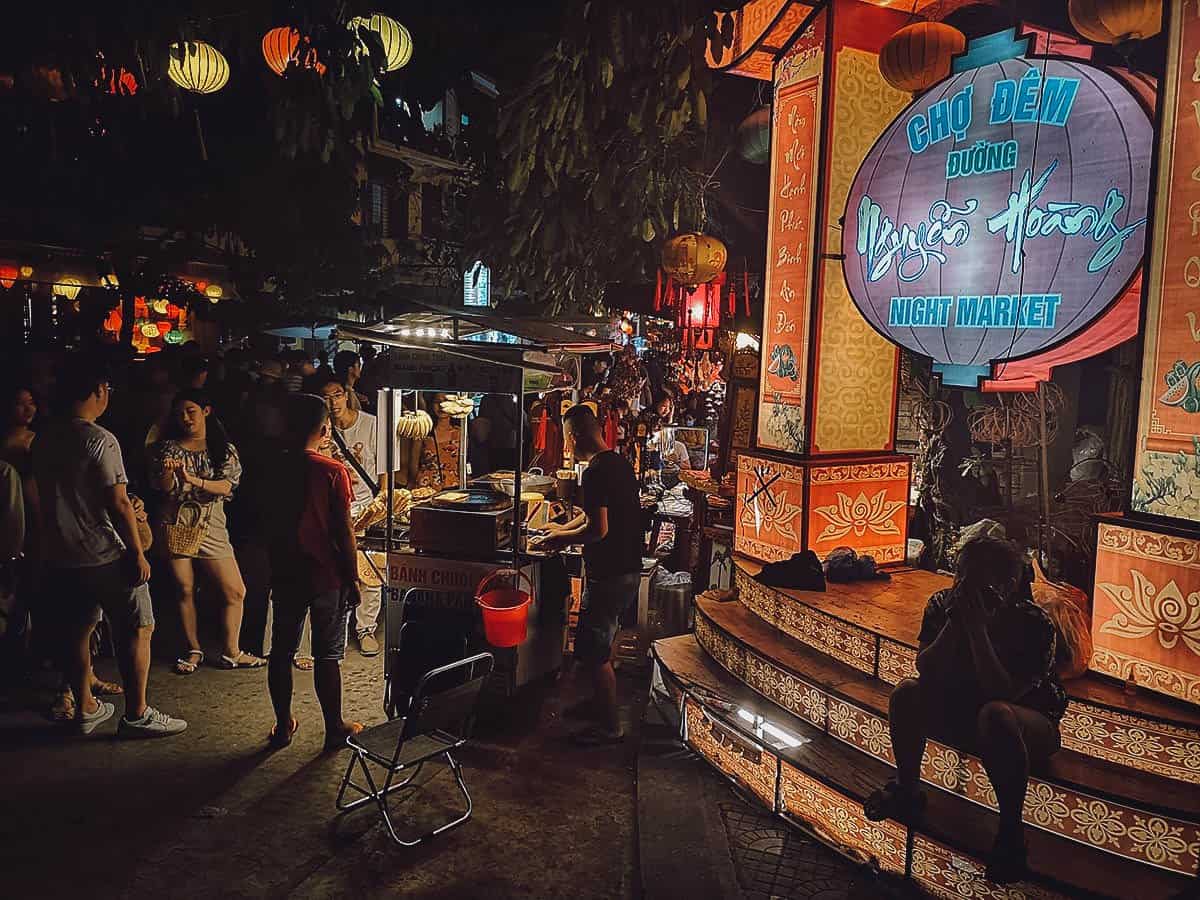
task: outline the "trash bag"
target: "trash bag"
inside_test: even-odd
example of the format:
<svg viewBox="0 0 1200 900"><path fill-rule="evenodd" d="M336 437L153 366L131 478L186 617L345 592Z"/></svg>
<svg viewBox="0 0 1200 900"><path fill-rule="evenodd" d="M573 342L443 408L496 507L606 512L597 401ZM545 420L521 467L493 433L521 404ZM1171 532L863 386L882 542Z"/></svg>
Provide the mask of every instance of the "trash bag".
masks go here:
<svg viewBox="0 0 1200 900"><path fill-rule="evenodd" d="M1048 579L1035 556L1033 563L1034 576L1031 589L1034 600L1049 616L1056 626L1056 670L1060 678L1065 679L1080 677L1087 671L1094 649L1090 621L1088 597L1083 591L1071 585L1053 582Z"/></svg>

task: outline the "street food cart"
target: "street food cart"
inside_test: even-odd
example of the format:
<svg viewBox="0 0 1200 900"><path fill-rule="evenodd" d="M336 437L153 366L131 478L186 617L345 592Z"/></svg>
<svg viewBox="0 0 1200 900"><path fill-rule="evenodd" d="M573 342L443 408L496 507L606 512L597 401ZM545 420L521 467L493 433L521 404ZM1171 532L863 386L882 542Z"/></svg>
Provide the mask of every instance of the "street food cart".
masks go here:
<svg viewBox="0 0 1200 900"><path fill-rule="evenodd" d="M505 695L562 667L571 572L580 566L577 555L533 551L529 546L560 479L541 478L536 495L525 489L529 477L520 466L528 437L523 423L516 428L516 465L511 473L472 473L468 472L465 404L457 488L430 494L408 491L395 483L397 436L412 424L419 393L451 393L460 398L496 394L517 405L517 422L522 422L523 398L530 393L578 388L578 355L597 344L571 332L538 323L540 343L494 344L449 338L417 343L399 333L413 328L393 322L380 327L341 326L340 339L366 341L401 350L401 365L391 367L377 396L379 455L389 473L382 487L385 518L360 538L360 546L383 555L385 674L389 684L402 663L405 629L418 622L424 634L435 633L463 651L477 647L492 650L497 660L490 688ZM489 575L517 581L531 595L524 640L513 648L489 646L480 625L477 595ZM507 334L516 327L506 322Z"/></svg>

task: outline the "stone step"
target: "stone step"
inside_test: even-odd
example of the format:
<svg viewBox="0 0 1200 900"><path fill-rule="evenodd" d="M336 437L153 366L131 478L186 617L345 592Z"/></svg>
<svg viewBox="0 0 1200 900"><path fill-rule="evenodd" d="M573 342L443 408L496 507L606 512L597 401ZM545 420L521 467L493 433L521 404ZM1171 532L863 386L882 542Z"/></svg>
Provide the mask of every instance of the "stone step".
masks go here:
<svg viewBox="0 0 1200 900"><path fill-rule="evenodd" d="M1031 779L1025 812L1026 824L1143 864L1185 874L1195 873L1200 855L1200 791L1187 789L1161 776L1117 766L1065 749ZM722 668L769 700L839 740L889 765L892 761L886 714L890 684L813 649L775 629L737 602L721 602L701 596L696 603L696 640ZM921 772L924 782L985 807L995 809L994 795L980 759L930 740Z"/></svg>
<svg viewBox="0 0 1200 900"><path fill-rule="evenodd" d="M927 895L949 898L999 898L1025 900L1087 896L1163 900L1190 886L1188 878L1095 849L1051 832L1029 829L1027 836L1031 874L1029 881L1001 887L985 880L983 862L995 833L996 814L949 792L931 791L924 823L914 830L893 821L867 822L860 806L866 796L895 772L888 764L853 747L756 693L715 663L690 635L660 640L654 644L656 694L679 712L686 742L706 760L769 809L857 861L869 863L896 879L911 878Z"/></svg>
<svg viewBox="0 0 1200 900"><path fill-rule="evenodd" d="M932 593L949 585L949 578L920 570L895 570L890 581L829 585L826 592L800 591L763 586L753 579L762 566L744 558L737 558L734 571L739 601L761 619L785 634L857 670L891 684L916 673L917 636L925 603ZM1200 786L1200 708L1141 689L1129 694L1123 686L1101 675L1090 673L1065 684L1071 701L1061 726L1064 747L1113 764Z"/></svg>

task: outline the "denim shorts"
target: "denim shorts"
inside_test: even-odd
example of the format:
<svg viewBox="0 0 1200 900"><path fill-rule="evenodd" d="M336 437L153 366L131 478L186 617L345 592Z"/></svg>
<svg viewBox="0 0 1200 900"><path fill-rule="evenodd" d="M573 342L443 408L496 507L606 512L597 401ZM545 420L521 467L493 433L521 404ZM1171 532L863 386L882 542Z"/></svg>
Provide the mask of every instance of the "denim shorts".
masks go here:
<svg viewBox="0 0 1200 900"><path fill-rule="evenodd" d="M581 604L574 647L575 658L585 663L600 665L609 660L613 643L618 632L620 619L623 613L636 603L641 576L639 572L603 577L588 576Z"/></svg>
<svg viewBox="0 0 1200 900"><path fill-rule="evenodd" d="M119 560L102 565L74 568L52 568L47 573L48 594L56 615L62 622L73 625L98 624L104 616L117 634L125 635L134 630L153 626L155 621L148 584L131 587L126 561Z"/></svg>
<svg viewBox="0 0 1200 900"><path fill-rule="evenodd" d="M311 612L311 641L312 655L315 660L342 660L345 655L350 608L344 602L344 590L340 588L314 593L276 588L272 592L273 623L272 632L272 653L280 652L291 658L300 647L305 615Z"/></svg>

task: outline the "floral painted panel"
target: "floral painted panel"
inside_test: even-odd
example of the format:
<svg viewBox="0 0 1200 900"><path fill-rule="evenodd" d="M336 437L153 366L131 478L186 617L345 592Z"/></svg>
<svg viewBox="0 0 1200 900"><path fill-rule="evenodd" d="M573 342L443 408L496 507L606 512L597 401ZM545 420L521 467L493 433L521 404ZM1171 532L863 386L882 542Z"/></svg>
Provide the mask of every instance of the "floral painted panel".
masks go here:
<svg viewBox="0 0 1200 900"><path fill-rule="evenodd" d="M903 460L812 467L809 500L809 546L823 559L836 547L848 546L860 553L871 554L879 564L904 562L907 533L907 508L910 462Z"/></svg>
<svg viewBox="0 0 1200 900"><path fill-rule="evenodd" d="M1104 521L1099 525L1092 631L1095 650L1092 668L1121 679L1131 679L1150 689L1200 704L1200 541Z"/></svg>
<svg viewBox="0 0 1200 900"><path fill-rule="evenodd" d="M803 548L804 471L801 466L783 463L745 453L739 453L736 480L735 535L735 551L765 562L784 561Z"/></svg>

